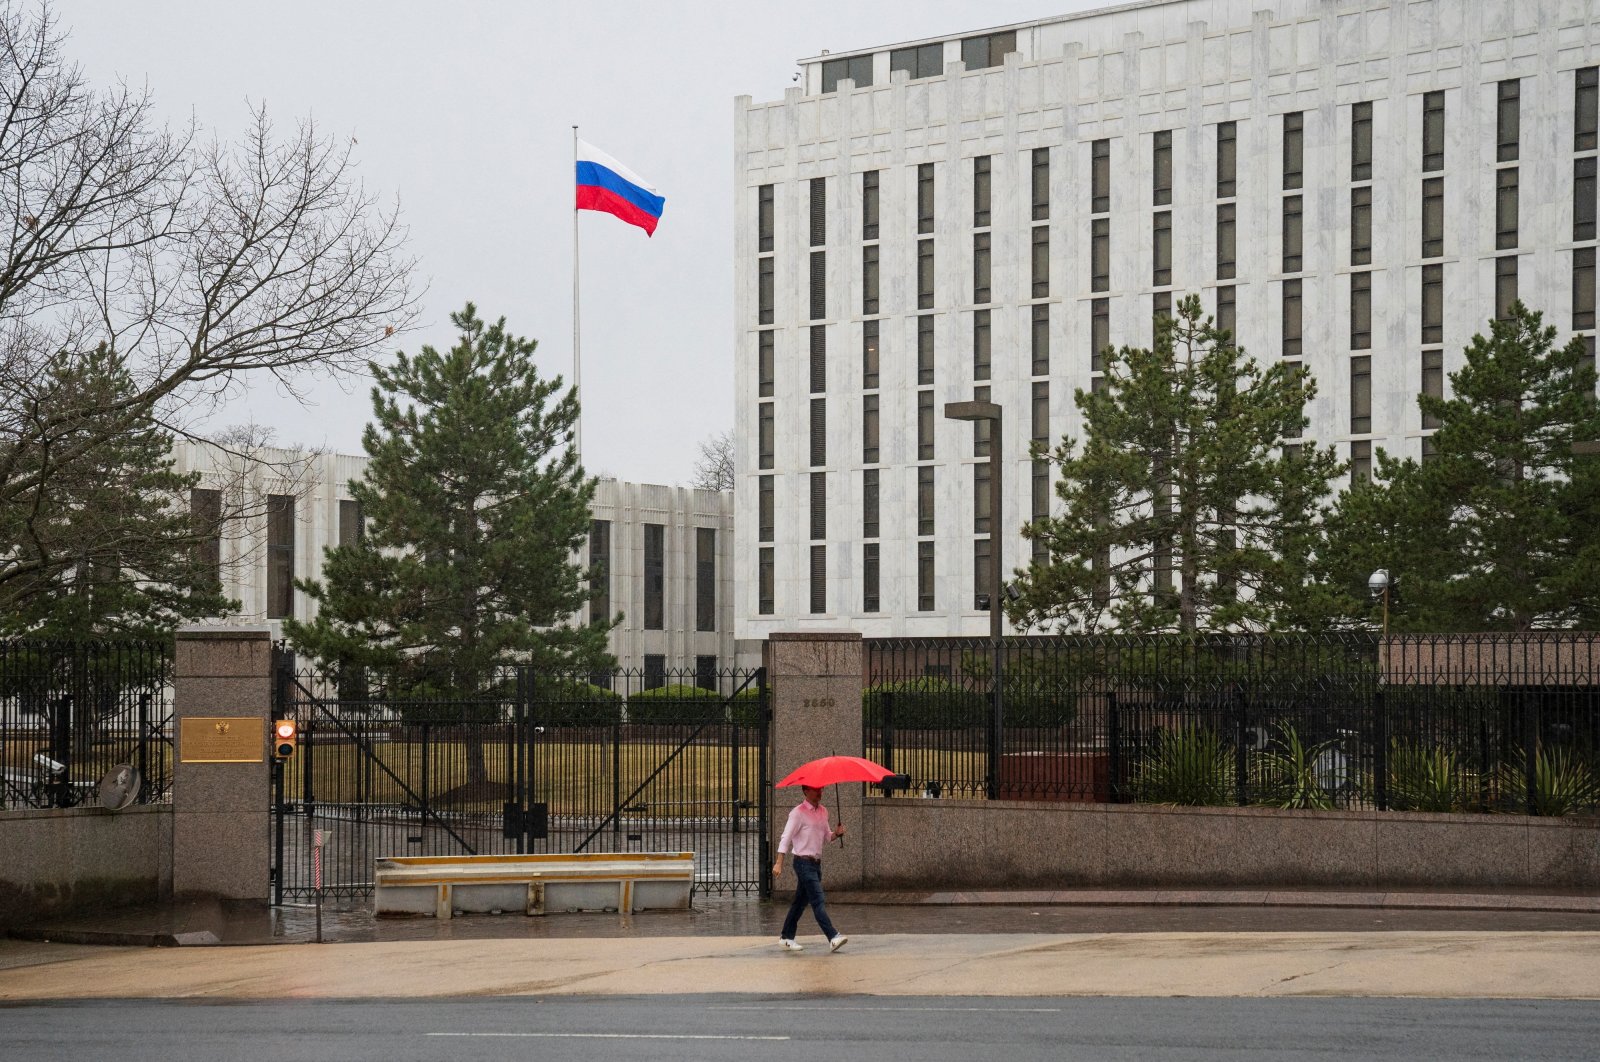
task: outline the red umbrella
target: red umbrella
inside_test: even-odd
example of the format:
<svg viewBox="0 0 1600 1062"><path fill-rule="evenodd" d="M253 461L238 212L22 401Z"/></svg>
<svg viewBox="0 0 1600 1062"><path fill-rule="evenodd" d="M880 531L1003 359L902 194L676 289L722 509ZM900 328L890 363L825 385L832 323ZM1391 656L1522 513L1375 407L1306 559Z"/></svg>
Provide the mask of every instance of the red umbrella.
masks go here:
<svg viewBox="0 0 1600 1062"><path fill-rule="evenodd" d="M890 770L870 760L859 757L834 755L817 759L802 765L776 784L776 788L800 785L820 788L826 785L849 782L878 782L894 773Z"/></svg>

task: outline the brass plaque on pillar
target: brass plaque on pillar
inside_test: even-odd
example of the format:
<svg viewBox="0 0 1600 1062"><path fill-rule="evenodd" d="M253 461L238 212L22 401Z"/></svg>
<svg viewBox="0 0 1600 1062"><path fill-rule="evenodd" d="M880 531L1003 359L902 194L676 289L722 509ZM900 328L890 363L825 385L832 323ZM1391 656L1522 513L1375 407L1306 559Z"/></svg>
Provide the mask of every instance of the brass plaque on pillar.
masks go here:
<svg viewBox="0 0 1600 1062"><path fill-rule="evenodd" d="M179 749L180 763L258 763L264 760L265 734L265 721L258 717L187 717L180 720Z"/></svg>

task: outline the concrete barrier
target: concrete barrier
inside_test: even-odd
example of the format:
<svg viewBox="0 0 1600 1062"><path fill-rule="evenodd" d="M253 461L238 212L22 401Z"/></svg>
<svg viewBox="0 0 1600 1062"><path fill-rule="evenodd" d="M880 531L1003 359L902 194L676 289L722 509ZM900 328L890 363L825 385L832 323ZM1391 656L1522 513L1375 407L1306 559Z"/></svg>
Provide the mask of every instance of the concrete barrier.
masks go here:
<svg viewBox="0 0 1600 1062"><path fill-rule="evenodd" d="M375 860L375 913L379 916L429 915L448 920L454 913L496 913L514 911L532 916L565 911L640 911L650 909L688 909L694 878L694 853L607 853L447 856L395 856Z"/></svg>

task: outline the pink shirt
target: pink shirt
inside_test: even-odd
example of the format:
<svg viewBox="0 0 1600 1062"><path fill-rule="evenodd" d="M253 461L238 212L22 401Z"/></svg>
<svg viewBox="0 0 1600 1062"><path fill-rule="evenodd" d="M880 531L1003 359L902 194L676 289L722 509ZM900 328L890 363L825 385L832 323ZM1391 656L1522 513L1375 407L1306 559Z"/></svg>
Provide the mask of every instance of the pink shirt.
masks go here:
<svg viewBox="0 0 1600 1062"><path fill-rule="evenodd" d="M814 805L805 800L791 810L777 848L780 854L792 852L794 856L820 857L825 843L830 839L832 832L828 811L820 804Z"/></svg>

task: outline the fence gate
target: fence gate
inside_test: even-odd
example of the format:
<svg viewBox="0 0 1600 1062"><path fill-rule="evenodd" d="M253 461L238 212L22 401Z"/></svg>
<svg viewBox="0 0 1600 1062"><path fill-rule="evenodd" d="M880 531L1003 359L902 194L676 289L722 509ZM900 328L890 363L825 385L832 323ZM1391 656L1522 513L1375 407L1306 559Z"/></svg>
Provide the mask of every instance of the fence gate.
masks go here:
<svg viewBox="0 0 1600 1062"><path fill-rule="evenodd" d="M695 851L697 894L764 895L770 893L768 709L762 670L701 671L681 676L625 671L576 677L523 668L506 669L487 695L454 700L378 696L356 682L335 682L296 668L285 652L274 671L275 714L299 722L299 751L274 769L271 842L273 903L307 902L317 893L315 835L322 831L321 882L325 897L370 895L374 860L383 856L542 852Z"/></svg>

